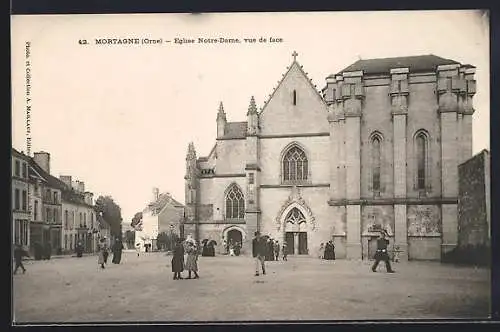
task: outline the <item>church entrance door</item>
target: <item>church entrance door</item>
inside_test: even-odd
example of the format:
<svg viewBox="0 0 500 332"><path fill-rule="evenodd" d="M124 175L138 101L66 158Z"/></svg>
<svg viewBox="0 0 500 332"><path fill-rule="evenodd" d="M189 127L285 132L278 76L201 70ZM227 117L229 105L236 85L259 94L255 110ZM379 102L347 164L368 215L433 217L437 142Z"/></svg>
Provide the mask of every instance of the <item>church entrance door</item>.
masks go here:
<svg viewBox="0 0 500 332"><path fill-rule="evenodd" d="M298 254L301 255L306 255L308 254L307 239L307 233L305 232L300 232L298 235Z"/></svg>
<svg viewBox="0 0 500 332"><path fill-rule="evenodd" d="M294 232L286 232L285 236L285 240L287 244L287 250L289 255L293 255L295 251L294 250L295 246L294 239Z"/></svg>
<svg viewBox="0 0 500 332"><path fill-rule="evenodd" d="M231 229L233 230L228 231L227 236L227 242L228 244L232 243L235 244L237 243L242 244L242 234L239 230L235 229Z"/></svg>
<svg viewBox="0 0 500 332"><path fill-rule="evenodd" d="M302 255L307 255L308 253L307 236L307 232L286 232L285 235L285 241L287 242L287 246L288 252L291 255L295 254Z"/></svg>

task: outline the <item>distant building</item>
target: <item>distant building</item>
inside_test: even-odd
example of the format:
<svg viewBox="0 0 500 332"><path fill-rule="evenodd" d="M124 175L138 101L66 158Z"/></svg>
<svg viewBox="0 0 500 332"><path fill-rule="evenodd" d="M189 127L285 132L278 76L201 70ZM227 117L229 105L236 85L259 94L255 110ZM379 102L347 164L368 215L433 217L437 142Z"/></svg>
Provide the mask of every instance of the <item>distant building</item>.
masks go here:
<svg viewBox="0 0 500 332"><path fill-rule="evenodd" d="M93 193L85 191L85 185L83 181L73 181L71 176L60 176L60 180L66 185L62 192L63 203L62 204L63 221L62 234L62 243L63 251L68 252L73 252L77 243L80 242L83 244L85 252L94 252L97 250L98 236L99 229L96 218L96 212L94 208Z"/></svg>
<svg viewBox="0 0 500 332"><path fill-rule="evenodd" d="M24 246L30 246L30 207L28 194L29 190L29 186L28 169L31 159L24 154L12 148L12 203L12 219L13 239L14 243L20 244ZM35 216L41 220L41 214L39 213ZM39 208L39 202L35 207Z"/></svg>
<svg viewBox="0 0 500 332"><path fill-rule="evenodd" d="M142 212L142 220L140 224L135 226L135 240L136 244L140 244L141 251L145 251L147 246L153 250L157 250L157 238L159 233L175 233L180 236L182 235L182 223L184 212L184 206L173 198L170 193L159 193L159 189L155 188L154 187L152 200Z"/></svg>
<svg viewBox="0 0 500 332"><path fill-rule="evenodd" d="M479 153L459 166L459 189L458 212L458 247L476 246L481 245L486 246L490 246L491 236L491 185L490 162L490 154L486 149Z"/></svg>

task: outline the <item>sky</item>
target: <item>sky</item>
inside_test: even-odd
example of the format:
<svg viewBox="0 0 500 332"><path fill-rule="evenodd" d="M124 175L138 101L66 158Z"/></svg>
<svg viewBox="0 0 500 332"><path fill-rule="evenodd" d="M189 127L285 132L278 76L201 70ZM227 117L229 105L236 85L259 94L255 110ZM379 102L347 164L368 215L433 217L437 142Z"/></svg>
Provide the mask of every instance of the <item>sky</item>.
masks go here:
<svg viewBox="0 0 500 332"><path fill-rule="evenodd" d="M94 192L94 197L110 194L122 209L123 222L129 224L135 213L142 210L151 199L153 187L172 194L178 201L184 202L185 158L189 142L193 142L198 156L207 156L215 143L217 110L222 100L229 121L246 121L246 114L251 96L255 96L256 104L261 107L292 61L292 51L299 53L297 59L318 89L322 88L328 75L339 71L360 59L432 54L476 66L477 93L474 98L473 133L473 153L489 148L489 19L487 13L479 11L438 11L373 12L170 14L12 16L12 75L13 97L12 122L12 146L26 153L26 63L26 42L30 42L31 106L31 152L45 151L51 154L51 172L54 176L71 175L73 179L85 182L86 190ZM266 38L268 43L212 44L173 44L174 38L196 39L200 38ZM163 44L133 45L95 45L95 38L134 38L163 39ZM282 42L268 42L272 38L281 38ZM79 44L84 39L88 41L87 45Z"/></svg>

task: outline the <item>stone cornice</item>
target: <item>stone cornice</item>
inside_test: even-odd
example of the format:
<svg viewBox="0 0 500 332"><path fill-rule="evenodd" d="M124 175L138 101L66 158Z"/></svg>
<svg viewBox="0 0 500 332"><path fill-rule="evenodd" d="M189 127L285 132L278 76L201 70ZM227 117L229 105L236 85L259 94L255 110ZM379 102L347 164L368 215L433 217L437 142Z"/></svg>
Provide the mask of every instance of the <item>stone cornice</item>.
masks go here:
<svg viewBox="0 0 500 332"><path fill-rule="evenodd" d="M346 199L336 200L330 199L327 203L331 206L361 205L424 205L447 204L458 204L458 198L450 197L430 197L428 198L381 198L375 199L371 198L351 199L350 200Z"/></svg>
<svg viewBox="0 0 500 332"><path fill-rule="evenodd" d="M245 168L245 170L250 170L261 171L261 167L260 169L259 165L255 164L247 164Z"/></svg>
<svg viewBox="0 0 500 332"><path fill-rule="evenodd" d="M281 184L275 185L263 184L258 187L263 188L290 188L295 186L296 187L305 187L303 188L312 187L310 188L319 187L330 187L330 184L326 183L320 184L322 183L318 184Z"/></svg>

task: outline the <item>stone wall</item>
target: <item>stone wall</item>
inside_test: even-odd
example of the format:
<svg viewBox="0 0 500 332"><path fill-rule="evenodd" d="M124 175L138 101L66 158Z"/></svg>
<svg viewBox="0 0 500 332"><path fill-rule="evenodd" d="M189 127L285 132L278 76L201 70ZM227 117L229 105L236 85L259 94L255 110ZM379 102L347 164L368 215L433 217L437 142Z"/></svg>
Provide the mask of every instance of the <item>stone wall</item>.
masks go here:
<svg viewBox="0 0 500 332"><path fill-rule="evenodd" d="M463 247L470 245L489 245L489 201L489 194L487 197L487 190L490 180L489 167L486 167L489 162L489 155L488 151L484 150L459 166L459 188L458 211L458 246Z"/></svg>

